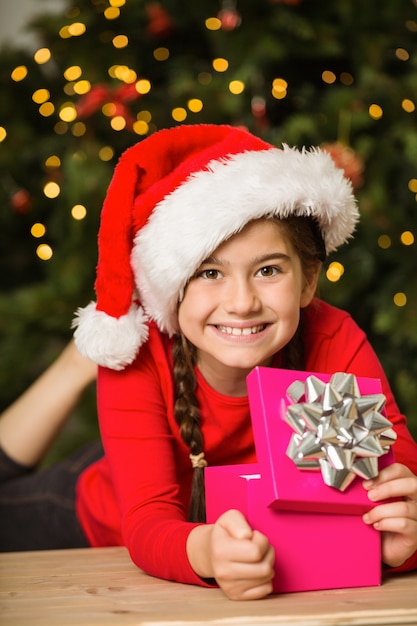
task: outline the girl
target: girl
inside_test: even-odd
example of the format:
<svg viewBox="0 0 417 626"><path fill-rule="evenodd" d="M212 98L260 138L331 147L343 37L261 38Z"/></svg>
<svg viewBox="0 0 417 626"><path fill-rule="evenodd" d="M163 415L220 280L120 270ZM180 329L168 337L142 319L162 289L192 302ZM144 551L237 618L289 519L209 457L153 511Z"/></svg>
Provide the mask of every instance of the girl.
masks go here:
<svg viewBox="0 0 417 626"><path fill-rule="evenodd" d="M272 589L274 554L266 536L251 528L241 513L230 509L213 524L204 524L204 466L256 462L245 377L257 365L332 373L338 370L381 379L388 416L396 430L395 463L363 485L375 506L363 519L381 531L384 565L405 570L417 567L417 448L397 407L378 360L362 332L348 314L314 298L320 268L326 256L351 236L359 215L350 185L325 152L275 148L241 129L224 126L180 126L156 133L127 151L118 164L104 204L99 236L99 259L96 285L97 301L77 312L75 339L80 352L99 364L98 385L98 411L105 456L81 472L76 487L74 532L82 533L90 546L126 544L134 562L151 575L206 586L218 584L231 599L264 598ZM377 504L396 495L397 501Z"/></svg>

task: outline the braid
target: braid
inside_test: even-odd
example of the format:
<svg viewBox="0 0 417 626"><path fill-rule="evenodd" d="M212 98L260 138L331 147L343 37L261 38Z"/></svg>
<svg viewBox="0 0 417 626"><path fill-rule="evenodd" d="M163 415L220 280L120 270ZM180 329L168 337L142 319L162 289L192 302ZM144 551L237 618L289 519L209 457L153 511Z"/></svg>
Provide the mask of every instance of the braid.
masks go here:
<svg viewBox="0 0 417 626"><path fill-rule="evenodd" d="M196 383L195 371L196 351L183 335L179 334L175 337L173 347L174 371L175 399L174 411L176 420L180 428L181 437L190 450L190 455L194 468L189 513L189 521L200 522L205 522L204 462L202 457L204 443L200 425L200 412L195 393Z"/></svg>

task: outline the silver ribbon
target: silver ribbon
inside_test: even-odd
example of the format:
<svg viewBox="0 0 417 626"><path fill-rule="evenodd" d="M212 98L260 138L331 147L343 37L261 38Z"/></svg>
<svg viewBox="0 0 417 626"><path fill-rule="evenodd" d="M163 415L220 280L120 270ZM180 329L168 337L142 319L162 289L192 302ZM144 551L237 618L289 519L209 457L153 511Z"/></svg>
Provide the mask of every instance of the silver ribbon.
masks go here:
<svg viewBox="0 0 417 626"><path fill-rule="evenodd" d="M341 491L345 490L357 476L367 479L378 476L378 458L388 452L396 437L390 421L381 414L387 398L382 394L374 394L361 396L356 378L353 374L335 373L327 384L315 376L309 376L304 383L298 380L288 386L287 393L294 403L288 406L285 419L294 431L286 452L299 469L320 469L324 483Z"/></svg>

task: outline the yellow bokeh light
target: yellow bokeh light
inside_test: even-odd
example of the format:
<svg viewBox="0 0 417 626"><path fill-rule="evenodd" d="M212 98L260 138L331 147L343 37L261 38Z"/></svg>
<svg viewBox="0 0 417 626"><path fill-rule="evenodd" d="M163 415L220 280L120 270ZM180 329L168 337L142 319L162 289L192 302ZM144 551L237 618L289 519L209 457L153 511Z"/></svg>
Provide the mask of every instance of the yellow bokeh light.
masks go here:
<svg viewBox="0 0 417 626"><path fill-rule="evenodd" d="M108 103L107 103L102 106L102 113L107 117L112 117L116 112L116 105L112 102Z"/></svg>
<svg viewBox="0 0 417 626"><path fill-rule="evenodd" d="M65 79L69 81L74 81L78 79L79 79L82 74L82 70L80 66L70 66L65 70L63 76L64 74Z"/></svg>
<svg viewBox="0 0 417 626"><path fill-rule="evenodd" d="M71 37L72 36L69 30L69 26L65 25L67 26L63 26L59 31L59 36L63 39L67 39Z"/></svg>
<svg viewBox="0 0 417 626"><path fill-rule="evenodd" d="M402 104L402 109L408 113L411 113L415 111L415 105L413 101L409 99L403 99Z"/></svg>
<svg viewBox="0 0 417 626"><path fill-rule="evenodd" d="M34 59L37 64L44 64L48 62L50 60L51 56L51 51L47 48L41 48L36 51L34 55Z"/></svg>
<svg viewBox="0 0 417 626"><path fill-rule="evenodd" d="M285 79L281 78L275 78L273 81L272 85L274 90L279 91L283 91L283 92L287 91L288 85L287 81Z"/></svg>
<svg viewBox="0 0 417 626"><path fill-rule="evenodd" d="M73 103L66 103L60 107L59 116L61 120L68 123L74 121L77 117L77 112L75 107Z"/></svg>
<svg viewBox="0 0 417 626"><path fill-rule="evenodd" d="M82 205L81 204L77 204L72 207L71 211L71 215L73 219L78 220L76 221L82 220L86 217L87 213L87 212L86 208Z"/></svg>
<svg viewBox="0 0 417 626"><path fill-rule="evenodd" d="M159 47L154 50L153 53L155 60L160 61L164 61L168 59L170 55L170 50L165 47Z"/></svg>
<svg viewBox="0 0 417 626"><path fill-rule="evenodd" d="M133 131L137 134L141 136L142 136L146 135L149 131L149 124L143 120L138 120L134 122L133 127Z"/></svg>
<svg viewBox="0 0 417 626"><path fill-rule="evenodd" d="M5 128L1 126L0 127L0 142L3 142L5 139L7 135L7 132Z"/></svg>
<svg viewBox="0 0 417 626"><path fill-rule="evenodd" d="M51 247L49 245L45 244L41 244L37 247L36 252L37 256L42 260L49 260L53 255L53 251Z"/></svg>
<svg viewBox="0 0 417 626"><path fill-rule="evenodd" d="M403 48L397 48L395 52L396 57L400 60L405 61L409 60L410 56L408 52L408 51Z"/></svg>
<svg viewBox="0 0 417 626"><path fill-rule="evenodd" d="M229 90L232 94L237 95L241 94L244 91L245 87L245 83L242 81L238 80L234 80L229 83Z"/></svg>
<svg viewBox="0 0 417 626"><path fill-rule="evenodd" d="M117 35L113 38L112 43L115 48L120 49L128 46L129 41L127 36L125 35Z"/></svg>
<svg viewBox="0 0 417 626"><path fill-rule="evenodd" d="M46 117L50 117L55 111L55 106L50 102L46 102L39 107L39 112L41 116Z"/></svg>
<svg viewBox="0 0 417 626"><path fill-rule="evenodd" d="M149 80L145 79L141 79L136 82L136 83L135 87L137 92L140 94L144 95L148 93L151 89L151 84Z"/></svg>
<svg viewBox="0 0 417 626"><path fill-rule="evenodd" d="M272 87L272 91L271 89L272 96L276 99L282 99L286 97L287 96L287 92L288 84L286 80L282 78L276 78L273 80Z"/></svg>
<svg viewBox="0 0 417 626"><path fill-rule="evenodd" d="M91 83L87 80L80 80L75 83L73 87L74 91L77 95L83 95L87 93L91 90Z"/></svg>
<svg viewBox="0 0 417 626"><path fill-rule="evenodd" d="M116 66L112 66L111 71L112 69L112 77L123 81L123 77L129 69L128 66L124 65L114 65Z"/></svg>
<svg viewBox="0 0 417 626"><path fill-rule="evenodd" d="M369 113L370 117L376 120L380 119L383 115L383 111L382 107L376 104L371 104L369 107Z"/></svg>
<svg viewBox="0 0 417 626"><path fill-rule="evenodd" d="M347 72L342 72L340 75L340 81L343 85L348 86L352 85L354 81L353 75Z"/></svg>
<svg viewBox="0 0 417 626"><path fill-rule="evenodd" d="M339 262L332 262L327 269L326 274L326 278L331 282L336 282L340 279L343 274L345 270L343 265Z"/></svg>
<svg viewBox="0 0 417 626"><path fill-rule="evenodd" d="M379 236L377 242L379 247L383 249L388 249L391 245L391 239L389 235L384 234L384 235Z"/></svg>
<svg viewBox="0 0 417 626"><path fill-rule="evenodd" d="M111 78L116 78L116 74L117 68L120 66L114 65L108 69L108 73Z"/></svg>
<svg viewBox="0 0 417 626"><path fill-rule="evenodd" d="M99 151L99 157L101 161L107 162L111 160L113 158L114 154L114 150L112 147L108 146L103 146Z"/></svg>
<svg viewBox="0 0 417 626"><path fill-rule="evenodd" d="M276 99L284 99L287 95L287 91L276 91L273 87L271 91L272 96Z"/></svg>
<svg viewBox="0 0 417 626"><path fill-rule="evenodd" d="M44 236L46 232L46 230L45 226L41 223L34 223L32 226L30 231L32 236L36 238L40 238Z"/></svg>
<svg viewBox="0 0 417 626"><path fill-rule="evenodd" d="M66 95L70 97L75 96L74 85L73 83L68 83L64 85L63 90Z"/></svg>
<svg viewBox="0 0 417 626"><path fill-rule="evenodd" d="M336 81L336 77L335 73L329 70L326 70L322 72L322 80L327 84L332 84Z"/></svg>
<svg viewBox="0 0 417 626"><path fill-rule="evenodd" d="M216 17L210 17L205 20L205 25L207 29L213 31L220 30L222 25L222 23L220 19Z"/></svg>
<svg viewBox="0 0 417 626"><path fill-rule="evenodd" d="M109 0L109 4L113 7L119 8L125 5L126 0Z"/></svg>
<svg viewBox="0 0 417 626"><path fill-rule="evenodd" d="M213 69L218 72L226 72L229 66L229 62L226 59L222 58L215 58L212 62Z"/></svg>
<svg viewBox="0 0 417 626"><path fill-rule="evenodd" d="M128 68L126 72L124 74L122 79L125 83L129 84L133 84L137 79L137 72L132 69Z"/></svg>
<svg viewBox="0 0 417 626"><path fill-rule="evenodd" d="M407 29L411 32L417 32L417 22L413 20L406 20L405 25Z"/></svg>
<svg viewBox="0 0 417 626"><path fill-rule="evenodd" d="M116 19L120 16L120 12L119 8L115 7L109 7L105 9L104 14L105 19L110 20Z"/></svg>
<svg viewBox="0 0 417 626"><path fill-rule="evenodd" d="M11 73L11 79L16 82L18 82L22 80L27 76L28 72L28 70L26 66L22 65L15 67L14 69Z"/></svg>
<svg viewBox="0 0 417 626"><path fill-rule="evenodd" d="M401 292L397 292L393 297L393 301L396 306L398 307L402 307L406 305L407 303L407 297L405 293Z"/></svg>
<svg viewBox="0 0 417 626"><path fill-rule="evenodd" d="M408 185L409 190L414 193L417 193L417 179L415 178L409 180Z"/></svg>
<svg viewBox="0 0 417 626"><path fill-rule="evenodd" d="M32 95L32 99L35 103L40 104L44 103L45 102L50 99L50 94L49 90L44 88L40 88L35 91Z"/></svg>
<svg viewBox="0 0 417 626"><path fill-rule="evenodd" d="M200 112L203 108L203 103L200 99L194 98L188 101L187 105L190 111L194 113Z"/></svg>
<svg viewBox="0 0 417 626"><path fill-rule="evenodd" d="M173 109L171 113L172 117L175 121L180 122L184 121L187 117L187 110L181 107L178 107Z"/></svg>
<svg viewBox="0 0 417 626"><path fill-rule="evenodd" d="M62 121L58 121L55 125L54 128L54 132L59 135L64 135L68 130L68 126L66 123Z"/></svg>
<svg viewBox="0 0 417 626"><path fill-rule="evenodd" d="M46 183L43 189L43 192L46 197L50 199L53 199L59 196L60 192L60 188L58 184L55 182L51 181L51 182Z"/></svg>
<svg viewBox="0 0 417 626"><path fill-rule="evenodd" d="M124 117L120 116L116 116L111 119L110 124L114 131L119 131L123 130L126 126L126 121Z"/></svg>
<svg viewBox="0 0 417 626"><path fill-rule="evenodd" d="M59 157L55 155L51 155L51 156L47 158L45 162L45 166L48 167L56 168L61 166L61 161Z"/></svg>
<svg viewBox="0 0 417 626"><path fill-rule="evenodd" d="M143 121L149 124L152 119L152 115L150 111L146 110L141 110L143 111L138 112L136 117L138 121Z"/></svg>
<svg viewBox="0 0 417 626"><path fill-rule="evenodd" d="M71 36L79 36L83 35L86 31L86 27L84 23L80 22L74 22L74 23L68 26L68 31Z"/></svg>
<svg viewBox="0 0 417 626"><path fill-rule="evenodd" d="M407 246L412 245L414 244L415 240L414 234L410 231L404 231L401 235L400 239L402 244Z"/></svg>
<svg viewBox="0 0 417 626"><path fill-rule="evenodd" d="M133 84L137 79L137 73L132 69L125 65L120 65L116 66L112 66L109 71L109 73L112 77L122 81L128 84Z"/></svg>
<svg viewBox="0 0 417 626"><path fill-rule="evenodd" d="M71 131L72 135L76 137L80 137L84 135L85 134L87 129L85 124L82 122L76 122L71 129Z"/></svg>

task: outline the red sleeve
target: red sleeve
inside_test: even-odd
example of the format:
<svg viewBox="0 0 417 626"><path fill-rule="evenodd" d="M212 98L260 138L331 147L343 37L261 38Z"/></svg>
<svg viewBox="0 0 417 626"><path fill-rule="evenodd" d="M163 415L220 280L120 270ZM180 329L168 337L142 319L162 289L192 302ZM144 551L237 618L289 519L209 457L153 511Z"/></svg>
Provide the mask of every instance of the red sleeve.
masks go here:
<svg viewBox="0 0 417 626"><path fill-rule="evenodd" d="M123 539L133 561L143 570L158 577L188 583L205 584L190 567L186 553L186 541L194 525L187 522L177 473L178 457L178 443L172 434L173 393L170 373L161 340L158 347L153 337L141 350L139 359L131 366L120 372L100 368L98 380L98 409L102 438L120 511Z"/></svg>
<svg viewBox="0 0 417 626"><path fill-rule="evenodd" d="M385 408L387 417L392 423L397 436L393 449L396 461L407 466L417 476L417 446L408 429L406 419L400 412L381 364L365 334L356 324L349 314L319 301L318 307L308 313L306 338L307 370L326 373L333 373L339 371L343 371L352 373L359 377L380 378L383 393L386 398ZM405 571L417 568L417 551L400 567L394 571Z"/></svg>

